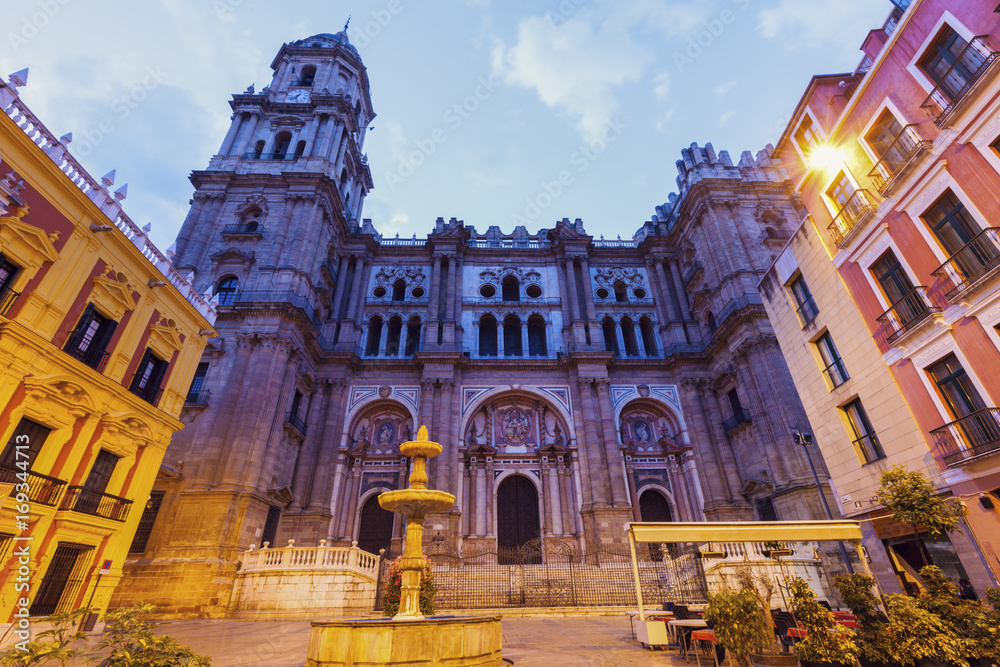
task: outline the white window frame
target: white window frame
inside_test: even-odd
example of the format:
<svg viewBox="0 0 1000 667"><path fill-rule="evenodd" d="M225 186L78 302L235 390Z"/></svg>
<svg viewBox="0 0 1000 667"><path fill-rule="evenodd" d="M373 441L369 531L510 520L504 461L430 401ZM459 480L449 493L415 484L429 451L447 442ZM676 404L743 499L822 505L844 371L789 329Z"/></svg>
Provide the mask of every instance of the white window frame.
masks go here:
<svg viewBox="0 0 1000 667"><path fill-rule="evenodd" d="M796 134L798 129L801 125L807 115L811 119L813 128L817 136L821 138L820 143L825 143L828 139L826 132L822 127L816 115L812 111L808 104L804 109L802 114L797 118L792 130L790 137L791 142L799 156L801 161L808 169L811 168L807 157L802 147L799 146Z"/></svg>
<svg viewBox="0 0 1000 667"><path fill-rule="evenodd" d="M893 252L910 281L915 287L921 285L914 272L908 264L904 255L886 231L873 243L868 247L858 261L867 281L881 305L884 313L893 305L887 302L881 286L873 274L872 267L889 249Z"/></svg>
<svg viewBox="0 0 1000 667"><path fill-rule="evenodd" d="M945 10L924 41L916 51L914 56L905 68L923 89L929 94L937 86L927 76L919 66L919 62L926 54L930 46L938 36L942 28L947 25L966 41L971 42L975 35L949 11Z"/></svg>
<svg viewBox="0 0 1000 667"><path fill-rule="evenodd" d="M954 354L973 383L983 400L989 405L992 401L991 396L977 376L968 360L957 344L950 332L946 332L940 343L933 346L933 353L921 355L920 361L914 360L914 364L922 382L943 419L945 424L955 421L941 398L936 385L927 369L950 354Z"/></svg>
<svg viewBox="0 0 1000 667"><path fill-rule="evenodd" d="M940 242L921 216L948 190L952 191L965 207L972 213L976 223L980 230L986 229L984 221L988 219L946 169L947 163L943 160L935 168L937 175L926 179L924 187L916 189L906 200L899 203L898 210L905 211L941 265L950 258L941 246Z"/></svg>
<svg viewBox="0 0 1000 667"><path fill-rule="evenodd" d="M834 172L825 183L821 192L822 199L831 216L831 221L837 217L841 211L837 206L833 199L828 194L828 192L835 182L839 173L843 172L854 187L855 191L863 189L845 161L840 163L838 167L831 171Z"/></svg>
<svg viewBox="0 0 1000 667"><path fill-rule="evenodd" d="M877 155L867 141L866 137L879 117L887 110L891 112L896 119L904 127L911 124L906 117L889 97L886 97L877 108L866 125L861 129L857 139L862 149L868 156L871 160L873 164L877 164L881 156Z"/></svg>

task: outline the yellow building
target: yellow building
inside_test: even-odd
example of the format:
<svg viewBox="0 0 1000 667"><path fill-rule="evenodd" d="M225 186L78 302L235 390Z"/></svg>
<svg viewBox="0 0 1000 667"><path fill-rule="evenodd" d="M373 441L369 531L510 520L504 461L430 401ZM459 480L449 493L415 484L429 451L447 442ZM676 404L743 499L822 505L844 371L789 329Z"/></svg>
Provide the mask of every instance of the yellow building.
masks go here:
<svg viewBox="0 0 1000 667"><path fill-rule="evenodd" d="M23 628L23 619L88 605L103 612L121 575L121 568L134 540L143 540L141 525L152 521L157 505L150 492L172 434L183 426L178 417L208 337L215 335L213 306L196 293L121 209L124 187L111 195L112 173L99 181L88 174L21 101L14 84L24 85L16 75L0 85L0 175L0 444L0 483L18 484L0 511L0 621ZM20 641L16 632L7 634L7 641Z"/></svg>

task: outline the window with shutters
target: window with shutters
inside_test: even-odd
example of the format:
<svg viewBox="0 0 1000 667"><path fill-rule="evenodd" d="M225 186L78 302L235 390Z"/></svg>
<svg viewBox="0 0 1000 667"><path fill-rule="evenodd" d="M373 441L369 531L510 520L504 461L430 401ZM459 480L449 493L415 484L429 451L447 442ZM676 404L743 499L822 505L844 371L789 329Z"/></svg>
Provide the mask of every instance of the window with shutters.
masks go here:
<svg viewBox="0 0 1000 667"><path fill-rule="evenodd" d="M101 371L109 353L108 347L118 323L98 312L93 303L88 304L77 325L69 336L63 350L69 354L91 368Z"/></svg>
<svg viewBox="0 0 1000 667"><path fill-rule="evenodd" d="M6 315L7 311L19 294L18 292L13 291L14 282L20 271L20 267L10 261L2 254L0 254L0 315Z"/></svg>
<svg viewBox="0 0 1000 667"><path fill-rule="evenodd" d="M162 390L162 383L169 363L155 356L150 348L147 348L142 357L130 384L129 391L151 404L156 405Z"/></svg>

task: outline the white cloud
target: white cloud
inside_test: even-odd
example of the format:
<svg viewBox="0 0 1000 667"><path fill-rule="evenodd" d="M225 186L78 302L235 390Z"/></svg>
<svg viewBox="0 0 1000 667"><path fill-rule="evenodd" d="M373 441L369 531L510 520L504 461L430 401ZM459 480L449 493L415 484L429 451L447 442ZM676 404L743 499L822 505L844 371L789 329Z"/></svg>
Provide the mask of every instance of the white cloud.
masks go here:
<svg viewBox="0 0 1000 667"><path fill-rule="evenodd" d="M718 125L720 128L724 127L729 120L736 114L736 110L730 110L723 113L720 117L718 121Z"/></svg>
<svg viewBox="0 0 1000 667"><path fill-rule="evenodd" d="M729 91L737 85L738 81L737 80L733 80L726 83L722 84L716 86L714 90L718 102L721 102L722 100Z"/></svg>
<svg viewBox="0 0 1000 667"><path fill-rule="evenodd" d="M533 89L547 106L558 109L575 120L577 128L587 140L597 137L618 111L619 103L613 91L616 87L639 80L645 64L650 57L647 51L635 44L626 30L607 25L597 25L582 11L557 26L544 17L536 16L522 20L519 25L517 44L509 48L501 44L493 52L493 72L507 83Z"/></svg>
<svg viewBox="0 0 1000 667"><path fill-rule="evenodd" d="M778 0L777 6L761 11L758 17L758 30L765 38L782 38L788 51L806 47L818 48L834 41L853 53L859 49L865 34L871 29L877 27L888 14L890 7L885 3L874 3L869 0L812 0L806 3L799 0ZM845 43L844 36L849 36Z"/></svg>
<svg viewBox="0 0 1000 667"><path fill-rule="evenodd" d="M668 127L669 122L674 113L674 109L672 108L657 118L654 124L655 129L659 132L664 132Z"/></svg>
<svg viewBox="0 0 1000 667"><path fill-rule="evenodd" d="M669 72L663 72L656 77L653 82L654 86L653 91L658 100L664 101L669 97L670 85L670 78L671 76Z"/></svg>

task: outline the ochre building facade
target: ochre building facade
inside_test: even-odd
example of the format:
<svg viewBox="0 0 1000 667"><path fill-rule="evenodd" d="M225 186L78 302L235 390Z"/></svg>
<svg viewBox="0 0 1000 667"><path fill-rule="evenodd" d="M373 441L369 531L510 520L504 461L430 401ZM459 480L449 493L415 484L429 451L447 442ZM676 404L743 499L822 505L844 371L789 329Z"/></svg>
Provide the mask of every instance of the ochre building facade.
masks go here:
<svg viewBox="0 0 1000 667"><path fill-rule="evenodd" d="M23 71L0 85L0 230L0 439L0 485L9 495L0 508L0 623L18 625L4 634L5 641L22 641L25 619L88 606L103 613L120 578L124 563L151 501L151 491L172 434L183 426L179 418L190 382L212 330L215 312L120 209L125 189L110 193L113 173L98 181L85 171L65 149L71 137L56 139L16 93L27 77Z"/></svg>

